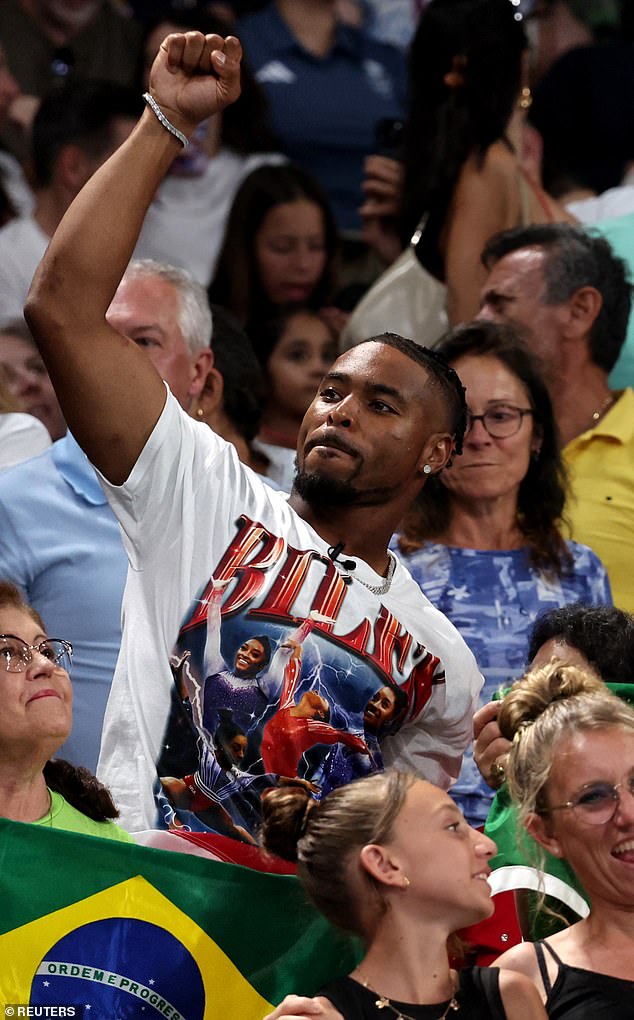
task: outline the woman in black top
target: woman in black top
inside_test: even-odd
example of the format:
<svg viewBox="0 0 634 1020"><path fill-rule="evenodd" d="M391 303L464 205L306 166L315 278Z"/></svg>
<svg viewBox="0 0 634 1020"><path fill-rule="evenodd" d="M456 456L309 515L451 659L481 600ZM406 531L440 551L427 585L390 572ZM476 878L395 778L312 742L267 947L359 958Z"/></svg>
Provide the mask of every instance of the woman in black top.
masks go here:
<svg viewBox="0 0 634 1020"><path fill-rule="evenodd" d="M568 862L587 894L592 906L588 917L538 943L522 943L501 956L495 964L530 976L540 992L550 1020L631 1020L634 1012L634 711L591 673L553 661L547 667L533 671L515 684L504 700L498 719L502 735L513 741L506 770L513 799L518 803L518 816L537 846Z"/></svg>
<svg viewBox="0 0 634 1020"><path fill-rule="evenodd" d="M263 800L262 842L271 851L298 864L298 874L310 898L333 924L363 939L366 956L353 972L326 985L316 1000L289 996L266 1020L281 1020L285 1017L320 1016L327 1020L447 1020L535 1020L546 1017L535 990L522 975L468 968L458 973L450 969L446 941L458 928L490 915L492 908L488 883L488 862L496 847L483 833L470 828L448 794L431 784L399 772L387 772L362 779L334 791L318 804L304 790L285 787L270 791Z"/></svg>

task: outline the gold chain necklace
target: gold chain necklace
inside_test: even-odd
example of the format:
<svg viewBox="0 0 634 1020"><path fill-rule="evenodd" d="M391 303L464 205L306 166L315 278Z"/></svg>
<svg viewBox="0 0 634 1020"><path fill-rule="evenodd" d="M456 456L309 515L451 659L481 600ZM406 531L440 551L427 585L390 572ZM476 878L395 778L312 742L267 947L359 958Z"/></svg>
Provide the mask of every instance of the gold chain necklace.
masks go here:
<svg viewBox="0 0 634 1020"><path fill-rule="evenodd" d="M409 1014L403 1012L396 1007L388 997L377 992L359 973L358 975L360 979L362 986L373 994L378 996L374 1004L377 1010L382 1010L388 1007L393 1013L396 1020L417 1020ZM451 979L454 985L454 989L450 1000L445 1010L438 1020L446 1020L450 1011L458 1011L460 1008L460 1004L456 998L455 982Z"/></svg>
<svg viewBox="0 0 634 1020"><path fill-rule="evenodd" d="M611 391L604 400L598 409L595 410L592 414L590 428L594 427L612 405L616 399L614 394Z"/></svg>

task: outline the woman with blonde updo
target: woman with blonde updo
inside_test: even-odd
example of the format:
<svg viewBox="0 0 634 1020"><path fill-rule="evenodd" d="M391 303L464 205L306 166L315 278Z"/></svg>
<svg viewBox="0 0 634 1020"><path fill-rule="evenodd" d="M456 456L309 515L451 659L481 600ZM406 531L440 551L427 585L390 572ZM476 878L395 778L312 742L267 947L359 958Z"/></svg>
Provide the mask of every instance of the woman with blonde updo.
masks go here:
<svg viewBox="0 0 634 1020"><path fill-rule="evenodd" d="M544 668L531 672L513 686L505 698L498 719L501 732L512 744L506 769L511 794L518 807L519 819L537 846L568 862L588 895L591 906L589 916L540 942L519 944L496 960L497 965L526 975L536 984L551 1020L575 1020L592 1016L594 1020L624 1020L632 1017L634 1006L634 711L592 674L554 661Z"/></svg>
<svg viewBox="0 0 634 1020"><path fill-rule="evenodd" d="M534 987L520 975L473 967L456 972L450 969L446 942L457 928L491 915L488 859L495 851L495 843L469 825L446 792L411 775L392 771L369 776L337 789L317 804L303 789L278 788L268 792L263 801L262 841L266 849L298 864L298 874L311 900L333 925L362 938L366 956L350 975L328 983L315 1000L291 995L265 1020L315 1016L330 1020L364 1020L397 1018L443 1020L458 1010L457 1020L535 1020L546 1017Z"/></svg>

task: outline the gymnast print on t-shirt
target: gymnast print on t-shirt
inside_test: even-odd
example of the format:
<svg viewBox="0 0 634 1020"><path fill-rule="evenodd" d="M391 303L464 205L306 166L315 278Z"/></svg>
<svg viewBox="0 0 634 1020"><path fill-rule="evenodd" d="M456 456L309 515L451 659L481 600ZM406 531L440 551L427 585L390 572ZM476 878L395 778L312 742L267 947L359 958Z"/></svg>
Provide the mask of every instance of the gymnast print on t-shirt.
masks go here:
<svg viewBox="0 0 634 1020"><path fill-rule="evenodd" d="M182 624L171 662L174 682L171 710L158 763L159 801L163 825L215 832L255 843L263 792L275 785L301 786L317 799L343 783L384 767L380 743L422 712L435 686L445 682L443 663L407 631L383 605L373 620L360 611L353 627L340 628L341 609L352 596L351 581L328 557L312 549L297 550L245 515L237 521L235 537Z"/></svg>

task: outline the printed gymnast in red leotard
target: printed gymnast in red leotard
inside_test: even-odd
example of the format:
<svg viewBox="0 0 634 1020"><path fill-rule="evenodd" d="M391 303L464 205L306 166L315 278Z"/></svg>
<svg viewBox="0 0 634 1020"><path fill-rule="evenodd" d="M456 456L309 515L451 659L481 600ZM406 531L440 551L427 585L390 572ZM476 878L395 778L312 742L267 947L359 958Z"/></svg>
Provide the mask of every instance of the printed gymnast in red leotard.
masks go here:
<svg viewBox="0 0 634 1020"><path fill-rule="evenodd" d="M301 675L302 662L301 647L317 619L314 612L280 648L288 649L289 659L284 668L284 676L280 700L280 708L264 727L262 736L261 753L265 771L289 778L295 778L301 756L312 747L318 744L332 745L340 743L359 753L370 754L369 749L363 737L341 730L337 730L329 724L330 708L328 702L317 690L306 691L295 703L295 694Z"/></svg>

